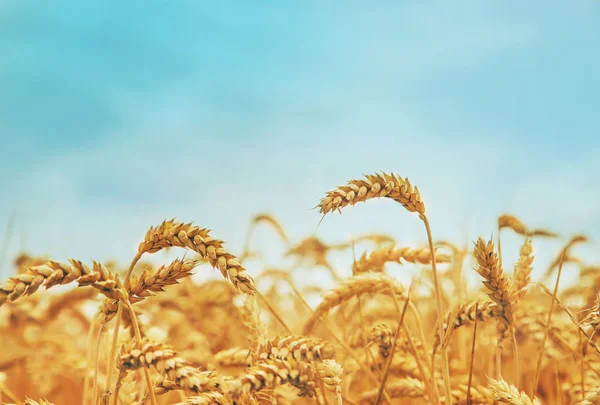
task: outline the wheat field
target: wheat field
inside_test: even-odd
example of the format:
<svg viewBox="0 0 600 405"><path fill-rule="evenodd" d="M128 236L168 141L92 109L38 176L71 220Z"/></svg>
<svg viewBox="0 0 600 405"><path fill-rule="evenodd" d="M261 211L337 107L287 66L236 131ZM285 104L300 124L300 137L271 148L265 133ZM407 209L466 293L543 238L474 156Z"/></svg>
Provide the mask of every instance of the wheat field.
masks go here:
<svg viewBox="0 0 600 405"><path fill-rule="evenodd" d="M360 202L382 198L397 206L398 212L422 223L422 237L405 246L384 235L373 234L356 236L371 247L354 253L354 243L326 244L315 235L291 241L283 224L267 213L252 217L244 250L235 254L229 251L217 231L172 218L140 232L139 246L130 263L70 260L65 263L23 252L13 260L13 275L0 283L0 404L282 404L354 405L369 404L600 404L600 351L596 329L600 324L599 268L572 255L572 246L589 243L585 235L559 235L551 229L528 228L527 221L508 214L499 215L496 228L466 245L437 239L419 190L404 176L377 172L314 197L321 216L315 214L315 224ZM260 247L252 242L252 230L259 226L270 228L286 247L286 254L330 274L334 288L325 288L304 275L298 283L299 266L266 267L251 274L244 263L261 261ZM531 279L536 252L543 250L547 239L563 241L563 247L540 281ZM516 263L502 261L502 236L510 232L522 239ZM579 266L578 282L567 288L560 286L564 263ZM411 282L402 282L388 271L392 264L418 269ZM329 260L332 250L355 258L350 269L338 270ZM157 267L146 260L154 253L172 251L178 257ZM199 282L191 275L209 271L212 266L223 278ZM467 285L465 277L475 276L480 281L475 289Z"/></svg>

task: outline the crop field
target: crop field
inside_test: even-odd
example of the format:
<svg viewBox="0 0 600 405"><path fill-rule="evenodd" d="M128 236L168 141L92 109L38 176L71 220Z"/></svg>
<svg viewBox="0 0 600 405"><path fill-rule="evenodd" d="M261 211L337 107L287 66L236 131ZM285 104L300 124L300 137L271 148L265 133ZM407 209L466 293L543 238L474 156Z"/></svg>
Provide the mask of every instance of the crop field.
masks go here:
<svg viewBox="0 0 600 405"><path fill-rule="evenodd" d="M388 235L372 234L357 236L353 242L328 245L313 235L299 241L290 240L283 225L273 215L261 214L251 219L245 248L237 254L229 251L218 231L170 218L143 231L130 263L83 261L74 258L65 263L23 253L14 259L13 275L0 283L0 403L17 404L316 404L320 405L403 404L600 404L600 349L595 331L600 323L598 268L571 254L573 245L589 243L585 235L559 235L548 229L527 227L526 220L507 214L499 215L492 238L479 238L466 245L436 239L420 191L408 178L379 172L324 192L317 207L324 221L338 210L341 214L357 203L379 198L390 200L402 214L422 223L422 237L410 246L399 245ZM266 267L251 275L243 263L260 260L260 247L252 243L252 231L257 227L269 227L287 247L286 254L329 274L335 285L326 288L300 273L298 266ZM531 279L536 253L548 239L562 240L562 247L540 281ZM522 240L516 263L502 262L502 237L508 233L515 234ZM350 277L329 262L331 251L354 257ZM578 282L561 289L563 264L579 266ZM389 266L416 267L416 276L406 283L393 276ZM146 261L151 255L168 250L179 257L158 267ZM223 278L199 282L191 275L209 271L212 266ZM369 249L354 253L354 242L368 243ZM477 288L469 287L465 277L477 277Z"/></svg>

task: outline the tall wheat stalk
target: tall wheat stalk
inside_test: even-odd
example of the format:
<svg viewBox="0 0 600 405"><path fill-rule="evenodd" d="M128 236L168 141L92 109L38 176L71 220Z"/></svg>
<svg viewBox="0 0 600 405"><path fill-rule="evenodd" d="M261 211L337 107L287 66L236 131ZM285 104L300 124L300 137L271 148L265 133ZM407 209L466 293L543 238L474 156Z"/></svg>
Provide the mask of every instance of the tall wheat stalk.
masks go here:
<svg viewBox="0 0 600 405"><path fill-rule="evenodd" d="M382 172L381 174L366 175L365 179L351 180L347 184L329 192L319 203L320 213L325 215L336 210L340 212L342 208L374 198L387 197L403 205L408 211L418 213L425 227L429 244L436 304L438 331L441 341L444 341L444 332L442 304L438 275L436 267L436 259L435 252L430 224L425 212L425 205L421 198L418 188L413 186L407 178L403 178L393 173L387 174ZM450 381L447 349L443 346L441 352L446 404L452 405L452 399Z"/></svg>

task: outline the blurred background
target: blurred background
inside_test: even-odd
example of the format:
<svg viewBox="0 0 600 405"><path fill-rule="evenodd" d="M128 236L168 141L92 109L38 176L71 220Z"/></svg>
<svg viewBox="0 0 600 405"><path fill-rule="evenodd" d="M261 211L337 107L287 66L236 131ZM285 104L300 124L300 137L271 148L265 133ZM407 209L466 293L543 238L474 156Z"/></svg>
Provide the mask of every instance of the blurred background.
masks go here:
<svg viewBox="0 0 600 405"><path fill-rule="evenodd" d="M129 261L149 226L172 217L212 229L233 253L241 252L251 216L266 211L280 220L294 242L312 234L332 244L370 231L391 234L399 245L423 245L427 240L420 220L390 201L373 201L322 219L314 207L325 192L363 174L384 170L408 176L420 189L427 206L435 238L470 244L479 236L490 237L495 231L496 217L507 211L533 227L545 227L567 236L585 232L593 241L576 249L591 262L599 259L597 241L600 234L600 75L600 1L557 2L446 2L433 7L423 2L242 2L158 1L102 2L1 0L0 5L0 246L2 278L9 276L11 260L20 250L49 257ZM283 248L271 231L258 229L252 244L276 264ZM540 273L565 240L535 244ZM506 232L506 261L517 257L520 238ZM338 261L339 272L350 273L348 262Z"/></svg>

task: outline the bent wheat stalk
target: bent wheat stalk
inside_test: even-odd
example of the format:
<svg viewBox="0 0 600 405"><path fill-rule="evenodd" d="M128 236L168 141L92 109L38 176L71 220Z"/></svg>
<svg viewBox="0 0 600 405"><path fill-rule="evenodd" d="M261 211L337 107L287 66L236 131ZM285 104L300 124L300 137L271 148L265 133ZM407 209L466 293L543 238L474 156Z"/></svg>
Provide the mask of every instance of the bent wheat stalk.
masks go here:
<svg viewBox="0 0 600 405"><path fill-rule="evenodd" d="M442 303L436 264L436 259L430 225L425 212L425 206L417 187L413 187L408 178L403 178L393 173L389 174L383 173L366 175L364 179L350 181L345 185L328 192L318 205L321 214L325 215L336 210L340 212L342 208L374 198L387 197L403 205L408 211L417 213L424 224L428 239L430 252L438 322L438 331L441 341L444 341L444 333ZM446 403L452 405L452 400L448 362L447 348L442 348L442 361Z"/></svg>
<svg viewBox="0 0 600 405"><path fill-rule="evenodd" d="M207 259L213 268L218 268L226 279L230 281L240 291L249 295L254 295L256 291L254 280L247 274L245 269L239 262L236 257L223 248L223 241L213 238L208 229L194 226L190 223L180 223L173 219L164 221L159 225L148 230L143 241L139 244L137 253L130 264L125 277L124 284L126 289L130 289L130 280L134 267L145 253L155 253L165 248L172 247L178 247L191 250L198 254L202 259ZM129 307L136 336L139 342L141 339L136 315L128 299L120 299L117 305L119 310L123 304ZM116 344L113 343L110 355L111 362L116 356ZM117 318L113 332L117 337L120 327L120 323ZM155 403L152 385L148 387L151 400ZM149 381L148 369L144 369L147 382Z"/></svg>

